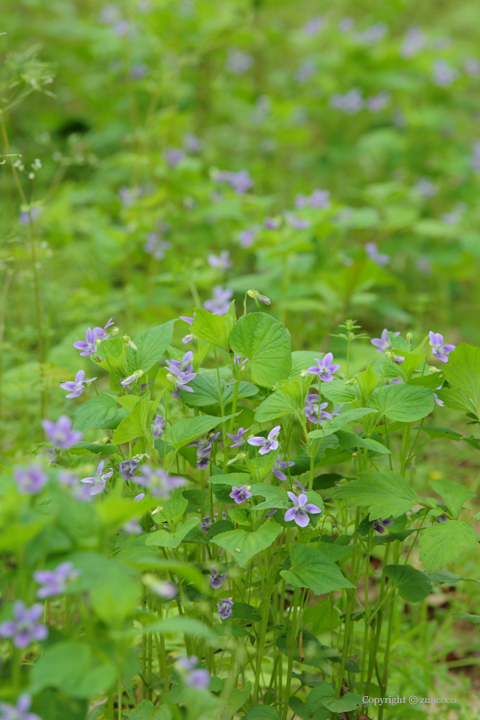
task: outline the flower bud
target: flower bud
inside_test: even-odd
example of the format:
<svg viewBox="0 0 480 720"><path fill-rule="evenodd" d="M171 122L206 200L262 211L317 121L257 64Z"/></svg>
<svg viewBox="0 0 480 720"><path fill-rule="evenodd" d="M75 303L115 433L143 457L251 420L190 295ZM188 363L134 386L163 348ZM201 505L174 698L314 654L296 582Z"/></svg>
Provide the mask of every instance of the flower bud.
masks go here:
<svg viewBox="0 0 480 720"><path fill-rule="evenodd" d="M247 295L253 299L258 307L260 307L260 302L266 305L270 305L271 303L270 299L268 297L261 294L258 291L251 289L247 291Z"/></svg>
<svg viewBox="0 0 480 720"><path fill-rule="evenodd" d="M124 343L128 345L129 347L135 351L139 350L138 349L138 348L128 335L123 335L123 339Z"/></svg>

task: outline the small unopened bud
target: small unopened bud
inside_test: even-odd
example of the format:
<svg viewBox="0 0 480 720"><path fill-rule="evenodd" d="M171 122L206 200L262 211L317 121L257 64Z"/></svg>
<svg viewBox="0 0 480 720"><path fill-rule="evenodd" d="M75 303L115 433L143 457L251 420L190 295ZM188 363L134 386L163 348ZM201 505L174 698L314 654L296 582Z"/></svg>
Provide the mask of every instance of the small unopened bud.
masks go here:
<svg viewBox="0 0 480 720"><path fill-rule="evenodd" d="M268 297L261 294L258 291L251 289L247 291L247 295L253 299L258 307L260 307L260 302L266 305L270 305L271 303L270 299Z"/></svg>
<svg viewBox="0 0 480 720"><path fill-rule="evenodd" d="M173 374L169 373L167 373L167 377L166 375L167 380L175 385L176 385L176 379L177 379Z"/></svg>
<svg viewBox="0 0 480 720"><path fill-rule="evenodd" d="M346 387L352 386L357 384L358 382L357 378L350 378L352 379L348 380L344 383Z"/></svg>
<svg viewBox="0 0 480 720"><path fill-rule="evenodd" d="M140 378L140 377L144 375L144 371L142 370L137 370L131 375L124 379L120 382L121 386L125 388L126 387L130 385Z"/></svg>
<svg viewBox="0 0 480 720"><path fill-rule="evenodd" d="M128 345L129 347L135 351L139 350L138 349L138 348L128 335L123 335L123 339L124 343Z"/></svg>
<svg viewBox="0 0 480 720"><path fill-rule="evenodd" d="M117 327L113 327L110 331L110 335L111 337L115 337L118 333L119 332L119 328Z"/></svg>
<svg viewBox="0 0 480 720"><path fill-rule="evenodd" d="M413 338L413 334L410 332L409 331L406 335L406 338L408 342L411 342Z"/></svg>
<svg viewBox="0 0 480 720"><path fill-rule="evenodd" d="M245 452L242 452L238 454L233 459L227 462L227 466L233 464L246 458L247 456ZM248 489L250 490L250 486Z"/></svg>

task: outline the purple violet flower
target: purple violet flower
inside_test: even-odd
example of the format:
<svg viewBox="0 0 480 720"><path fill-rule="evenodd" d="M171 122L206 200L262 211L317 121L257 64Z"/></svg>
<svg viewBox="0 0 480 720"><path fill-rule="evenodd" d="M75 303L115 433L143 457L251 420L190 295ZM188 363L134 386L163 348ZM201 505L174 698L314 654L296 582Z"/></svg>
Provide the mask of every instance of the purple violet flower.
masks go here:
<svg viewBox="0 0 480 720"><path fill-rule="evenodd" d="M203 148L203 141L197 137L194 133L189 132L184 135L183 139L185 148L186 148L187 152L192 153L196 153L200 152Z"/></svg>
<svg viewBox="0 0 480 720"><path fill-rule="evenodd" d="M445 363L448 362L448 354L454 350L455 350L455 346L450 344L444 345L443 342L443 337L440 333L429 332L430 344L432 348L432 352L435 358Z"/></svg>
<svg viewBox="0 0 480 720"><path fill-rule="evenodd" d="M32 495L40 493L47 482L48 478L41 465L37 464L32 464L27 467L19 467L15 469L14 475L14 479L17 485L19 492Z"/></svg>
<svg viewBox="0 0 480 720"><path fill-rule="evenodd" d="M193 365L190 363L193 358L193 353L189 350L183 357L182 361L174 360L166 360L166 366L169 371L170 375L169 379L175 383L175 389L171 396L175 398L180 398L180 390L182 390L193 393L195 389L188 387L188 383L190 382L196 377L197 373L193 372Z"/></svg>
<svg viewBox="0 0 480 720"><path fill-rule="evenodd" d="M333 108L341 111L349 115L355 114L362 110L364 103L361 91L356 88L354 88L344 94L333 94L330 99L330 104Z"/></svg>
<svg viewBox="0 0 480 720"><path fill-rule="evenodd" d="M238 238L239 243L242 248L247 248L253 245L254 242L258 233L258 227L250 229L245 229L240 232Z"/></svg>
<svg viewBox="0 0 480 720"><path fill-rule="evenodd" d="M279 229L281 224L281 220L279 218L267 217L264 221L264 228L268 230L277 230Z"/></svg>
<svg viewBox="0 0 480 720"><path fill-rule="evenodd" d="M385 328L382 332L380 338L373 338L370 342L377 348L376 352L385 352L391 349L391 342L388 335L388 330ZM400 335L400 332L395 332L394 335L396 336Z"/></svg>
<svg viewBox="0 0 480 720"><path fill-rule="evenodd" d="M203 308L215 315L223 316L227 314L230 306L230 301L234 292L229 289L225 289L220 286L215 286L213 292L214 297L203 303Z"/></svg>
<svg viewBox="0 0 480 720"><path fill-rule="evenodd" d="M37 714L29 712L33 700L29 694L24 693L18 697L15 706L0 701L0 716L1 720L43 720Z"/></svg>
<svg viewBox="0 0 480 720"><path fill-rule="evenodd" d="M178 595L178 589L174 583L167 581L153 581L148 584L149 588L157 595L162 598L166 600L170 600L174 598Z"/></svg>
<svg viewBox="0 0 480 720"><path fill-rule="evenodd" d="M122 530L129 535L138 535L142 533L143 529L138 520L133 518L124 523L121 527Z"/></svg>
<svg viewBox="0 0 480 720"><path fill-rule="evenodd" d="M212 444L217 440L220 435L220 431L209 435L205 435L189 444L188 447L197 447L196 456L196 465L197 469L204 470L208 465L211 458Z"/></svg>
<svg viewBox="0 0 480 720"><path fill-rule="evenodd" d="M218 589L222 587L224 582L229 573L221 574L216 570L212 569L209 577L211 588Z"/></svg>
<svg viewBox="0 0 480 720"><path fill-rule="evenodd" d="M136 64L131 67L130 73L130 77L134 80L139 80L143 78L147 75L148 69L145 64Z"/></svg>
<svg viewBox="0 0 480 720"><path fill-rule="evenodd" d="M420 52L425 47L426 41L425 37L421 30L416 27L411 27L406 34L401 49L401 56L405 59L409 59Z"/></svg>
<svg viewBox="0 0 480 720"><path fill-rule="evenodd" d="M72 429L72 421L67 415L61 415L56 422L45 419L41 421L42 426L49 440L56 448L69 450L74 445L82 440L83 436L81 432Z"/></svg>
<svg viewBox="0 0 480 720"><path fill-rule="evenodd" d="M308 35L313 36L319 33L322 29L324 25L324 21L323 17L319 16L312 18L305 23L302 29L304 33Z"/></svg>
<svg viewBox="0 0 480 720"><path fill-rule="evenodd" d="M190 333L188 334L182 338L182 343L185 344L189 344L194 338L194 334ZM180 319L187 323L190 327L193 323L195 318L195 314L194 312L194 316L191 318L187 316L180 316Z"/></svg>
<svg viewBox="0 0 480 720"><path fill-rule="evenodd" d="M309 367L306 371L311 374L317 375L319 380L326 382L331 382L334 378L334 374L341 366L337 364L333 364L333 354L329 351L322 360L315 358L318 365Z"/></svg>
<svg viewBox="0 0 480 720"><path fill-rule="evenodd" d="M232 615L232 608L234 604L230 597L225 599L221 599L217 604L217 608L220 616L223 621Z"/></svg>
<svg viewBox="0 0 480 720"><path fill-rule="evenodd" d="M364 245L368 258L380 266L388 264L390 261L390 256L379 252L376 244L372 242L369 242Z"/></svg>
<svg viewBox="0 0 480 720"><path fill-rule="evenodd" d="M459 223L466 209L466 205L463 203L458 203L455 207L451 212L445 213L441 216L441 220L446 224L451 225L455 225Z"/></svg>
<svg viewBox="0 0 480 720"><path fill-rule="evenodd" d="M253 426L253 425L245 429L239 428L236 434L234 433L226 433L227 435L233 442L230 447L240 447L244 445L246 441L245 435Z"/></svg>
<svg viewBox="0 0 480 720"><path fill-rule="evenodd" d="M143 247L143 248L146 253L151 255L158 261L162 260L165 256L165 251L171 247L171 243L169 241L161 240L157 232L152 232L147 235L147 240Z"/></svg>
<svg viewBox="0 0 480 720"><path fill-rule="evenodd" d="M139 460L133 459L128 459L123 461L119 463L119 468L122 478L126 481L132 479L135 475L135 473L139 466Z"/></svg>
<svg viewBox="0 0 480 720"><path fill-rule="evenodd" d="M164 434L165 430L165 419L160 415L155 415L155 419L153 424L151 424L151 429L153 437L157 438Z"/></svg>
<svg viewBox="0 0 480 720"><path fill-rule="evenodd" d="M185 156L185 152L181 149L168 149L162 154L169 168L173 169L182 161Z"/></svg>
<svg viewBox="0 0 480 720"><path fill-rule="evenodd" d="M387 519L383 520L381 519L377 519L373 521L373 529L380 534L384 534L384 528L390 526L394 524L394 520L392 519Z"/></svg>
<svg viewBox="0 0 480 720"><path fill-rule="evenodd" d="M210 514L206 516L205 517L204 516L200 522L200 524L202 532L207 533L212 526L212 522ZM227 519L227 515L225 511L222 511L222 519L225 520ZM214 521L215 521L219 514L215 513L214 516Z"/></svg>
<svg viewBox="0 0 480 720"><path fill-rule="evenodd" d="M240 504L252 497L252 493L249 492L249 488L246 484L240 487L233 486L232 491L229 496L233 499L236 504Z"/></svg>
<svg viewBox="0 0 480 720"><path fill-rule="evenodd" d="M311 224L309 220L299 218L290 212L285 212L284 214L287 224L291 227L299 230L303 229L307 229L311 227Z"/></svg>
<svg viewBox="0 0 480 720"><path fill-rule="evenodd" d="M60 384L61 388L68 391L66 398L70 399L78 397L83 394L85 389L84 385L95 381L97 377L85 380L85 370L79 370L76 374L74 381L67 381Z"/></svg>
<svg viewBox="0 0 480 720"><path fill-rule="evenodd" d="M285 461L281 462L280 459L280 455L279 455L272 469L273 474L281 481L283 482L287 480L287 475L281 471L296 464L292 461Z"/></svg>
<svg viewBox="0 0 480 720"><path fill-rule="evenodd" d="M225 272L232 267L233 264L228 250L223 250L219 255L209 254L207 258L208 264L213 268Z"/></svg>
<svg viewBox="0 0 480 720"><path fill-rule="evenodd" d="M168 497L171 491L187 484L186 478L175 476L171 476L164 470L160 468L151 468L147 465L141 466L141 474L134 478L135 483L150 490L151 497Z"/></svg>
<svg viewBox="0 0 480 720"><path fill-rule="evenodd" d="M332 420L334 416L339 416L339 411L343 406L343 404L339 406L331 413L327 412L324 408L328 407L328 402L324 402L319 405L318 402L319 398L317 393L311 393L306 396L304 411L308 420L314 424L325 422Z"/></svg>
<svg viewBox="0 0 480 720"><path fill-rule="evenodd" d="M25 225L29 225L31 219L33 223L39 218L42 212L42 208L35 206L31 206L29 211L24 211L20 213L19 220L20 224Z"/></svg>
<svg viewBox="0 0 480 720"><path fill-rule="evenodd" d="M432 80L437 86L446 88L451 86L460 76L460 72L454 68L451 67L448 62L442 59L436 59L433 64L433 75Z"/></svg>
<svg viewBox="0 0 480 720"><path fill-rule="evenodd" d="M101 341L109 338L109 334L106 333L107 328L114 324L112 317L103 328L99 327L95 327L94 329L88 328L86 332L86 341L77 341L72 344L77 349L82 350L79 356L89 356L95 354L98 345Z"/></svg>
<svg viewBox="0 0 480 720"><path fill-rule="evenodd" d="M431 198L438 194L439 190L437 185L427 178L421 177L418 181L414 183L413 188L416 191L425 199Z"/></svg>
<svg viewBox="0 0 480 720"><path fill-rule="evenodd" d="M294 77L297 83L302 84L304 83L314 75L316 71L316 64L310 60L306 60L298 69Z"/></svg>
<svg viewBox="0 0 480 720"><path fill-rule="evenodd" d="M113 468L110 468L107 473L103 473L105 461L101 460L98 465L96 475L81 479L80 482L83 484L91 486L89 489L90 496L94 496L101 493L105 488L107 479L109 479L113 474Z"/></svg>
<svg viewBox="0 0 480 720"><path fill-rule="evenodd" d="M187 658L178 658L176 665L183 670L182 675L185 684L197 690L207 690L210 684L211 676L208 670L204 668L196 668L199 661L197 657L193 655Z"/></svg>
<svg viewBox="0 0 480 720"><path fill-rule="evenodd" d="M13 611L14 619L3 622L0 626L0 637L7 638L11 638L15 647L19 649L23 649L29 646L34 640L41 641L45 640L48 635L48 629L42 624L38 622L44 613L43 605L39 603L33 605L28 609L23 601L15 601L13 604Z"/></svg>
<svg viewBox="0 0 480 720"><path fill-rule="evenodd" d="M225 63L225 69L233 75L240 76L246 73L253 65L254 61L251 55L232 47L229 51L227 59Z"/></svg>
<svg viewBox="0 0 480 720"><path fill-rule="evenodd" d="M351 31L353 29L354 25L354 21L351 17L347 16L345 16L339 21L338 26L339 31L343 33L347 33Z"/></svg>
<svg viewBox="0 0 480 720"><path fill-rule="evenodd" d="M275 426L268 435L268 439L261 436L255 436L248 439L247 442L250 446L260 447L259 454L264 455L270 452L278 449L279 444L276 438L281 430L281 426Z"/></svg>
<svg viewBox="0 0 480 720"><path fill-rule="evenodd" d="M37 598L43 599L63 594L68 582L76 578L81 574L81 570L75 569L72 562L63 562L56 567L54 571L46 570L35 571L33 574L34 581L44 586L37 590Z"/></svg>
<svg viewBox="0 0 480 720"><path fill-rule="evenodd" d="M383 110L387 106L390 101L391 96L388 92L383 91L372 97L366 99L366 105L367 109L371 112L379 112Z"/></svg>
<svg viewBox="0 0 480 720"><path fill-rule="evenodd" d="M307 513L315 514L322 513L321 509L317 506L308 502L308 498L306 494L302 493L297 497L293 492L287 491L288 496L293 503L294 507L287 510L283 519L287 522L293 520L300 527L305 528L310 522L310 518Z"/></svg>

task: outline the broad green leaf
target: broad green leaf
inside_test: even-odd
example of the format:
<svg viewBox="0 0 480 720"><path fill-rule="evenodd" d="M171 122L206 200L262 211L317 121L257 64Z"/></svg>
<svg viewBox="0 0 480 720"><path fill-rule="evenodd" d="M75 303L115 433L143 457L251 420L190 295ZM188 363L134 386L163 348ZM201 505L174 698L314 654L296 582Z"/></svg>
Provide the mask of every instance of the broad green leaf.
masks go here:
<svg viewBox="0 0 480 720"><path fill-rule="evenodd" d="M148 424L148 420L150 408L149 396L145 396L141 401L137 403L135 407L132 411L118 426L113 435L113 442L117 444L124 443L147 434L149 431Z"/></svg>
<svg viewBox="0 0 480 720"><path fill-rule="evenodd" d="M280 716L278 712L274 707L267 705L262 704L260 705L255 705L250 708L245 716L246 720L280 720Z"/></svg>
<svg viewBox="0 0 480 720"><path fill-rule="evenodd" d="M240 487L245 484L249 485L251 481L251 477L249 473L232 473L228 474L220 474L212 475L209 479L209 483L215 485L226 485L230 487Z"/></svg>
<svg viewBox="0 0 480 720"><path fill-rule="evenodd" d="M146 373L157 363L160 361L166 350L172 341L174 324L177 320L171 320L162 325L151 328L143 332L134 338L134 343L138 349L136 351L129 347L127 349L128 358L132 371L140 369Z"/></svg>
<svg viewBox="0 0 480 720"><path fill-rule="evenodd" d="M457 442L463 439L462 434L446 428L435 426L422 426L421 430L429 435L430 439L440 439L457 441Z"/></svg>
<svg viewBox="0 0 480 720"><path fill-rule="evenodd" d="M163 529L154 532L149 535L146 541L146 545L151 546L174 548L178 547L183 540L190 531L193 528L198 525L200 521L198 517L194 517L179 525L174 533Z"/></svg>
<svg viewBox="0 0 480 720"><path fill-rule="evenodd" d="M478 537L473 529L467 522L454 520L449 521L432 526L422 531L419 538L420 558L423 562L429 574L456 560L465 549L474 550L478 543Z"/></svg>
<svg viewBox="0 0 480 720"><path fill-rule="evenodd" d="M316 359L323 359L324 353L320 351L317 352L313 351L294 351L291 355L292 363L289 378L295 378L310 367L317 364Z"/></svg>
<svg viewBox="0 0 480 720"><path fill-rule="evenodd" d="M448 360L443 369L444 376L452 387L464 392L473 402L477 416L480 414L480 348L464 343L460 343L454 351L449 354Z"/></svg>
<svg viewBox="0 0 480 720"><path fill-rule="evenodd" d="M194 308L195 314L195 318L190 330L193 335L207 342L219 347L228 352L229 348L229 338L236 321L235 308L235 304L232 300L227 314L223 316L215 315L202 308Z"/></svg>
<svg viewBox="0 0 480 720"><path fill-rule="evenodd" d="M269 421L290 413L304 413L305 398L312 378L307 379L303 378L294 378L282 383L282 386L265 399L257 408L255 414L255 420L260 423Z"/></svg>
<svg viewBox="0 0 480 720"><path fill-rule="evenodd" d="M159 707L155 707L152 702L143 699L139 706L133 711L127 713L126 720L171 720L172 716L172 712L168 705L162 705Z"/></svg>
<svg viewBox="0 0 480 720"><path fill-rule="evenodd" d="M192 393L180 390L180 394L185 403L190 407L205 407L220 404L220 395L217 376L212 374L207 374L198 374L188 385L195 391ZM237 393L237 399L252 397L258 393L258 388L250 382L244 381L240 381ZM221 379L222 399L224 406L233 399L235 383L228 383Z"/></svg>
<svg viewBox="0 0 480 720"><path fill-rule="evenodd" d="M251 690L251 683L248 681L243 689L234 688L230 693L225 707L225 713L228 718L232 718L237 711L245 704L250 694Z"/></svg>
<svg viewBox="0 0 480 720"><path fill-rule="evenodd" d="M296 544L289 550L292 564L290 571L282 570L280 573L285 580L296 587L306 587L312 589L316 595L319 595L343 588L351 588L355 587L344 576L336 564L326 558L322 553L315 549L304 545Z"/></svg>
<svg viewBox="0 0 480 720"><path fill-rule="evenodd" d="M229 552L237 561L240 567L244 567L253 556L270 546L278 536L283 529L275 523L269 523L262 526L254 532L249 532L242 530L235 530L223 533L213 538L212 542Z"/></svg>
<svg viewBox="0 0 480 720"><path fill-rule="evenodd" d="M188 505L188 501L183 496L181 488L177 488L168 499L164 502L162 510L168 521L172 521L174 523L178 522L178 521L185 511Z"/></svg>
<svg viewBox="0 0 480 720"><path fill-rule="evenodd" d="M42 655L32 666L30 692L34 694L47 687L57 688L73 698L87 698L103 693L111 687L116 677L115 668L110 664L93 656L90 648L87 644L82 642L60 641L47 648Z"/></svg>
<svg viewBox="0 0 480 720"><path fill-rule="evenodd" d="M320 711L324 708L323 701L327 698L335 698L335 691L329 684L322 682L312 688L307 698L305 705L308 716L313 717L320 709Z"/></svg>
<svg viewBox="0 0 480 720"><path fill-rule="evenodd" d="M363 438L358 435L342 430L338 430L335 434L338 438L341 446L347 449L354 448L364 448L380 454L389 454L390 452L388 448L381 443L370 438Z"/></svg>
<svg viewBox="0 0 480 720"><path fill-rule="evenodd" d="M51 688L46 688L34 696L31 712L43 718L53 717L56 720L83 720L87 717L89 704L88 700L85 698L80 699L67 696L59 690Z"/></svg>
<svg viewBox="0 0 480 720"><path fill-rule="evenodd" d="M422 419L432 412L434 405L434 400L432 391L427 388L404 384L386 385L384 386L372 396L371 401L379 410L382 416L385 415L391 420L403 422L410 422Z"/></svg>
<svg viewBox="0 0 480 720"><path fill-rule="evenodd" d="M128 410L124 408L118 408L116 398L106 393L103 393L88 400L77 408L73 413L74 428L82 432L93 428L104 429L115 429L119 424L128 414Z"/></svg>
<svg viewBox="0 0 480 720"><path fill-rule="evenodd" d="M397 517L410 510L416 504L420 502L420 498L399 473L388 471L361 474L359 479L336 488L331 493L331 497L336 499L343 498L347 499L350 506L368 507L370 512L370 520L381 518Z"/></svg>
<svg viewBox="0 0 480 720"><path fill-rule="evenodd" d="M278 487L262 483L258 483L251 486L250 490L254 496L260 495L265 498L265 501L260 503L257 505L252 507L252 510L261 510L275 508L288 508L291 504L286 491L283 487Z"/></svg>
<svg viewBox="0 0 480 720"><path fill-rule="evenodd" d="M218 425L236 416L234 414L223 417L207 415L203 415L196 417L183 420L177 423L172 427L168 428L166 435L166 441L178 450L184 447L192 441L197 439Z"/></svg>
<svg viewBox="0 0 480 720"><path fill-rule="evenodd" d="M215 636L211 629L195 618L183 616L178 616L160 620L144 625L142 631L143 634L150 633L157 633L169 635L175 635L182 633L196 637L200 637L214 640Z"/></svg>
<svg viewBox="0 0 480 720"><path fill-rule="evenodd" d="M124 343L121 338L117 337L102 341L98 346L95 354L90 357L94 364L109 372L117 376L121 376L126 377L129 373ZM100 363L95 359L100 358Z"/></svg>
<svg viewBox="0 0 480 720"><path fill-rule="evenodd" d="M342 413L338 416L334 417L331 421L324 423L317 429L308 433L308 437L312 439L321 438L334 433L346 425L353 424L357 424L360 419L367 415L379 412L373 408L356 408Z"/></svg>
<svg viewBox="0 0 480 720"><path fill-rule="evenodd" d="M90 602L95 613L106 625L119 628L133 611L139 602L141 595L140 584L124 569L117 564L111 563L107 572L103 575L102 579L90 592Z"/></svg>
<svg viewBox="0 0 480 720"><path fill-rule="evenodd" d="M350 403L355 400L357 396L352 387L346 386L344 381L338 380L334 380L327 383L326 382L322 383L321 389L322 397L333 402L335 406L339 404Z"/></svg>
<svg viewBox="0 0 480 720"><path fill-rule="evenodd" d="M399 594L406 602L418 602L428 596L432 590L431 585L426 574L408 565L387 565L384 569L385 574L390 580L394 586L398 588Z"/></svg>
<svg viewBox="0 0 480 720"><path fill-rule="evenodd" d="M445 504L455 518L458 518L460 512L465 502L471 498L476 497L476 493L460 484L451 480L430 480L429 484L432 489L441 496Z"/></svg>
<svg viewBox="0 0 480 720"><path fill-rule="evenodd" d="M324 707L333 712L338 713L344 713L357 710L362 703L362 696L356 693L348 692L339 699L327 697L323 702Z"/></svg>
<svg viewBox="0 0 480 720"><path fill-rule="evenodd" d="M480 623L480 615L473 614L461 612L456 612L451 616L457 619L464 619L474 624L476 624Z"/></svg>
<svg viewBox="0 0 480 720"><path fill-rule="evenodd" d="M352 386L352 389L360 400L362 405L366 405L377 386L380 376L375 373L370 365L366 370L359 373L356 377L358 385Z"/></svg>
<svg viewBox="0 0 480 720"><path fill-rule="evenodd" d="M257 312L240 317L230 335L230 346L233 351L244 358L248 358L253 382L264 387L271 388L278 382L287 378L291 369L291 343L290 334L283 324L265 313Z"/></svg>
<svg viewBox="0 0 480 720"><path fill-rule="evenodd" d="M443 401L446 406L450 408L472 413L476 415L477 414L477 410L472 399L468 398L461 390L454 388L443 388L436 391L438 398Z"/></svg>
<svg viewBox="0 0 480 720"><path fill-rule="evenodd" d="M70 447L69 450L72 454L78 455L82 455L88 452L103 455L111 455L117 453L118 449L116 445L109 444L105 444L98 442L91 442L79 441Z"/></svg>

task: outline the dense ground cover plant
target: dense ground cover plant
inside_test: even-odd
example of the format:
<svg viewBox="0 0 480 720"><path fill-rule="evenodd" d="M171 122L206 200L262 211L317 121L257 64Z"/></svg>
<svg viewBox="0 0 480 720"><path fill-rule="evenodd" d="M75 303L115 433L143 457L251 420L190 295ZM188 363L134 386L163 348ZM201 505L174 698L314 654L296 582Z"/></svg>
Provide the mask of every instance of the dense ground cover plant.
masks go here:
<svg viewBox="0 0 480 720"><path fill-rule="evenodd" d="M89 701L96 700L88 718L232 717L239 711L250 717L350 718L372 709L363 699L390 697L389 668L395 662L392 641L403 603L417 603L430 595L432 587L463 580L445 568L466 549L475 549L479 539L461 508L476 494L453 479L431 480L428 497L416 492L415 463L424 446L435 440L465 442L478 451L480 439L428 422L435 406L460 408L474 424L479 424L480 349L463 343L455 348L434 331L419 341L385 330L372 343L372 362L353 376L328 353L292 350L290 333L282 323L263 311L247 312L249 297L268 303L269 299L252 290L245 297L245 313L237 319L233 301L222 316L194 307L187 352L172 345L174 320L129 338L110 321L103 327L87 328L87 341L74 341L75 349L88 356L94 373L108 373L109 387L99 394L93 382L71 414L42 421L46 438L29 461L1 475L4 602L1 611L0 636L6 640L3 697L34 712L42 718L85 718ZM343 334L349 346L359 338L354 321L346 321ZM77 375L75 384L64 388L77 398L85 378ZM369 558L380 551L382 570L376 574ZM408 562L418 545L423 570Z"/></svg>

